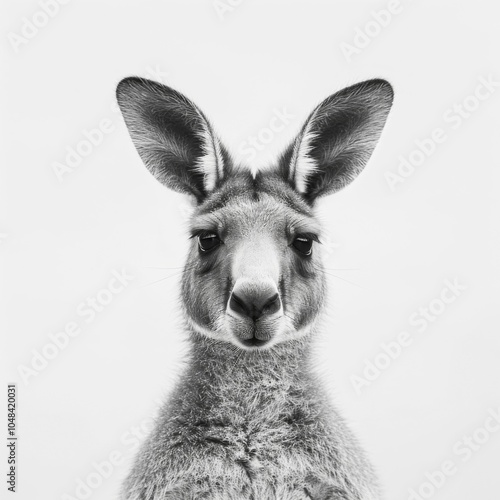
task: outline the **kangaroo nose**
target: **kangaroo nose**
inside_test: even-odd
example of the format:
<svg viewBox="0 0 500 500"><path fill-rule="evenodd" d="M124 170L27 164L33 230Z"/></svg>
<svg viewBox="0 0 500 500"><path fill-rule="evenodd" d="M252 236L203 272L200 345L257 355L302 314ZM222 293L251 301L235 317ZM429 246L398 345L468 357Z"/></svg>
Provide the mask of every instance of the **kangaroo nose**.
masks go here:
<svg viewBox="0 0 500 500"><path fill-rule="evenodd" d="M270 315L278 311L281 306L281 302L278 293L274 293L271 297L267 294L244 294L242 290L237 294L233 292L229 302L229 306L232 310L240 315L248 317L255 321L265 315Z"/></svg>

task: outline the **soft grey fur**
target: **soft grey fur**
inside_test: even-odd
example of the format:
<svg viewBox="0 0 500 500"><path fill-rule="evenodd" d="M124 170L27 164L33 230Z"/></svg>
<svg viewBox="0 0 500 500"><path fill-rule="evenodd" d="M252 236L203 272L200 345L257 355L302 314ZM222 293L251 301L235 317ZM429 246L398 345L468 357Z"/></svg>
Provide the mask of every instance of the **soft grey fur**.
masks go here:
<svg viewBox="0 0 500 500"><path fill-rule="evenodd" d="M325 281L317 242L311 257L300 256L289 243L302 232L321 238L314 212L315 198L342 188L363 169L377 143L394 96L387 81L373 80L342 90L315 108L298 137L271 170L252 177L246 169L236 168L199 109L175 90L146 80L130 77L121 82L116 94L133 140L148 168L168 187L192 195L197 203L191 220L192 244L183 275L182 298L190 349L186 370L160 413L155 429L145 442L124 485L123 500L325 500L329 499L376 500L381 496L370 464L337 411L330 405L313 371L312 345L325 296ZM237 276L233 276L237 259L244 263L252 259L269 268L272 255L279 256L279 275L276 281L283 312L283 316L233 322L231 329L223 322ZM203 229L219 233L224 244L209 256L200 253L196 236ZM240 341L251 335L271 341L269 347L244 348Z"/></svg>

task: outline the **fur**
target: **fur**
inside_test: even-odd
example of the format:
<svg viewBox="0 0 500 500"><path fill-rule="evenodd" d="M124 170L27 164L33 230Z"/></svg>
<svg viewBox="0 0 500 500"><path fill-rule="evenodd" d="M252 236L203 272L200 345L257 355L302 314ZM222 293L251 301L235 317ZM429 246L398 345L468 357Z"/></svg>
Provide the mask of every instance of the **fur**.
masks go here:
<svg viewBox="0 0 500 500"><path fill-rule="evenodd" d="M357 176L368 160L381 133L393 97L389 83L377 79L342 90L321 103L310 116L297 138L271 170L253 175L240 166L235 167L200 110L176 90L145 80L130 77L118 85L118 100L137 151L151 172L168 187L192 195L197 202L190 221L191 245L182 280L182 298L186 334L191 344L187 363L177 385L160 412L156 427L142 447L123 487L123 500L342 500L375 500L381 497L372 467L336 409L329 403L313 371L311 348L325 299L325 279L321 261L321 228L315 216L315 199L341 188ZM272 309L247 317L244 308L231 308L231 297L265 304L268 297L278 297ZM200 238L207 233L218 242L212 251L203 251ZM295 245L308 241L313 251L308 254ZM258 339L260 343L248 343L248 339Z"/></svg>
<svg viewBox="0 0 500 500"><path fill-rule="evenodd" d="M225 500L304 499L360 499L379 498L371 468L339 414L329 405L318 381L312 374L310 337L281 344L273 349L260 352L238 351L226 342L214 341L190 331L192 347L188 365L176 389L161 412L155 429L144 445L124 489L124 497L130 500L163 499L198 499L205 498Z"/></svg>

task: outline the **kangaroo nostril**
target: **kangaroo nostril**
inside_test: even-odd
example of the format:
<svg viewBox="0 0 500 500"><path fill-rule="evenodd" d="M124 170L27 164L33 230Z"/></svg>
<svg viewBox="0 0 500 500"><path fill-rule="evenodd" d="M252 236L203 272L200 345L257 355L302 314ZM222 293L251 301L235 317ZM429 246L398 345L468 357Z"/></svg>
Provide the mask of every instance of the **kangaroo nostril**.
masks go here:
<svg viewBox="0 0 500 500"><path fill-rule="evenodd" d="M229 307L235 312L239 314L250 318L255 321L265 315L270 315L278 311L281 306L280 298L278 293L273 294L271 297L253 296L240 296L233 292L229 302Z"/></svg>
<svg viewBox="0 0 500 500"><path fill-rule="evenodd" d="M249 317L250 313L243 299L238 296L233 292L230 299L229 304L230 308L234 311L238 313Z"/></svg>
<svg viewBox="0 0 500 500"><path fill-rule="evenodd" d="M280 309L281 304L280 303L279 295L277 292L275 295L270 298L269 299L262 307L262 314L272 314L276 312Z"/></svg>

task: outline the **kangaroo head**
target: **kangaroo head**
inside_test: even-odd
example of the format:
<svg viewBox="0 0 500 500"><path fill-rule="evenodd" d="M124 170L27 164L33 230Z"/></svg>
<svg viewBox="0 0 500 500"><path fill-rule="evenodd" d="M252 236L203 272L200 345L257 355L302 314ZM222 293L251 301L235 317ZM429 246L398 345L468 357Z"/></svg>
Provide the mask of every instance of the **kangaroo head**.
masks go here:
<svg viewBox="0 0 500 500"><path fill-rule="evenodd" d="M379 138L392 104L393 94L391 86L385 80L371 80L346 88L327 98L313 110L297 137L272 168L254 175L247 169L235 166L204 115L190 100L170 87L132 76L121 81L117 89L117 99L132 139L145 165L158 180L172 189L190 195L196 204L190 223L192 242L183 275L182 296L187 320L196 332L214 339L230 342L243 349L269 348L275 344L304 337L315 323L323 303L325 286L320 257L320 227L314 215L314 204L319 197L335 192L347 185L360 173L369 159Z"/></svg>

